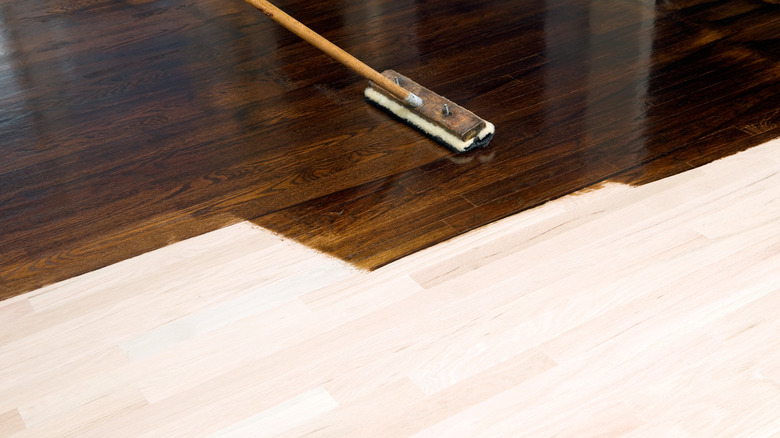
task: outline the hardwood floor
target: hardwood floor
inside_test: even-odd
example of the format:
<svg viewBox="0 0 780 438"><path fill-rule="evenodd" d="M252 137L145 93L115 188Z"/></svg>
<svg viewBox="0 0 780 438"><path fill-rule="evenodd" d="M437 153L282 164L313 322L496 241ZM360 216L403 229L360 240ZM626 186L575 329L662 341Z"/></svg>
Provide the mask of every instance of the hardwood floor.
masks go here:
<svg viewBox="0 0 780 438"><path fill-rule="evenodd" d="M599 189L570 195L436 245L368 273L244 221L0 302L0 437L256 437L260 436L363 437L770 437L780 436L780 217L780 140L690 171L638 187L609 183Z"/></svg>
<svg viewBox="0 0 780 438"><path fill-rule="evenodd" d="M362 101L363 82L239 0L105 2L81 0L0 0L0 244L0 298L6 298L210 231L248 220L359 266L372 269L459 234L605 180L641 184L684 171L780 136L778 121L780 6L757 0L720 1L486 0L457 1L353 0L338 2L283 1L278 5L379 70L391 67L497 124L496 137L487 149L456 157L421 134Z"/></svg>

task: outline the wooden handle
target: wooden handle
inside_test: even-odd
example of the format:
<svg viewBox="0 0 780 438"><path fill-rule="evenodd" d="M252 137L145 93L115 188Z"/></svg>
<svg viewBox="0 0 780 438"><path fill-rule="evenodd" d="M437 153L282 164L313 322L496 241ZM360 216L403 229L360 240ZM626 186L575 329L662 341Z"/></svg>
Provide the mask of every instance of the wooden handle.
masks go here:
<svg viewBox="0 0 780 438"><path fill-rule="evenodd" d="M416 107L422 105L422 101L415 95L389 79L313 31L266 0L245 0L266 15L284 27L297 35L358 74L371 81L400 99Z"/></svg>

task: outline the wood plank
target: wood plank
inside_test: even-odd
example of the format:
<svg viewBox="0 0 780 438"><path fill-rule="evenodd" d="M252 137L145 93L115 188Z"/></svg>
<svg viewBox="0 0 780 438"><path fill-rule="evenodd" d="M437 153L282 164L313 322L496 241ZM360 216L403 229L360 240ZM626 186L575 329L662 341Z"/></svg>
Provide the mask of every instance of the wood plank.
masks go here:
<svg viewBox="0 0 780 438"><path fill-rule="evenodd" d="M16 409L0 414L0 436L5 437L9 437L24 431L26 427L23 420Z"/></svg>

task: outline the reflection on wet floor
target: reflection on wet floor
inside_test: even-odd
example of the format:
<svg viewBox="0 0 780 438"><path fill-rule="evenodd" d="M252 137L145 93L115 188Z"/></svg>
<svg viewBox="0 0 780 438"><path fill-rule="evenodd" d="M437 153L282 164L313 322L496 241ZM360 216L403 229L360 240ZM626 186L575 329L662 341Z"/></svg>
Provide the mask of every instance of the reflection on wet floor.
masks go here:
<svg viewBox="0 0 780 438"><path fill-rule="evenodd" d="M778 52L779 6L758 0L730 1L613 2L601 0L425 2L388 0L327 2L290 1L278 6L380 71L390 67L496 124L496 135L488 148L457 156L362 100L365 82L242 2L222 0L175 3L159 1L99 3L84 1L22 3L0 0L0 155L0 277L6 297L245 219L369 269L498 219L607 180L637 185L678 173L780 136Z"/></svg>

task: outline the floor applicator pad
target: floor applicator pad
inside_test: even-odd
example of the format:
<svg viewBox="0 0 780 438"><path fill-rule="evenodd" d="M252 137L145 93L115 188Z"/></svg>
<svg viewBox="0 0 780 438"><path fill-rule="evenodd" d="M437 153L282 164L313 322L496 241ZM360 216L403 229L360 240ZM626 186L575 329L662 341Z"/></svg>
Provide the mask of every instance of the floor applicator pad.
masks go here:
<svg viewBox="0 0 780 438"><path fill-rule="evenodd" d="M469 111L392 70L387 70L381 73L421 98L424 104L415 108L405 103L371 82L365 92L365 96L368 101L388 111L394 116L424 132L446 147L458 153L464 152L477 148L486 146L492 138L495 131L494 125L478 117Z"/></svg>

